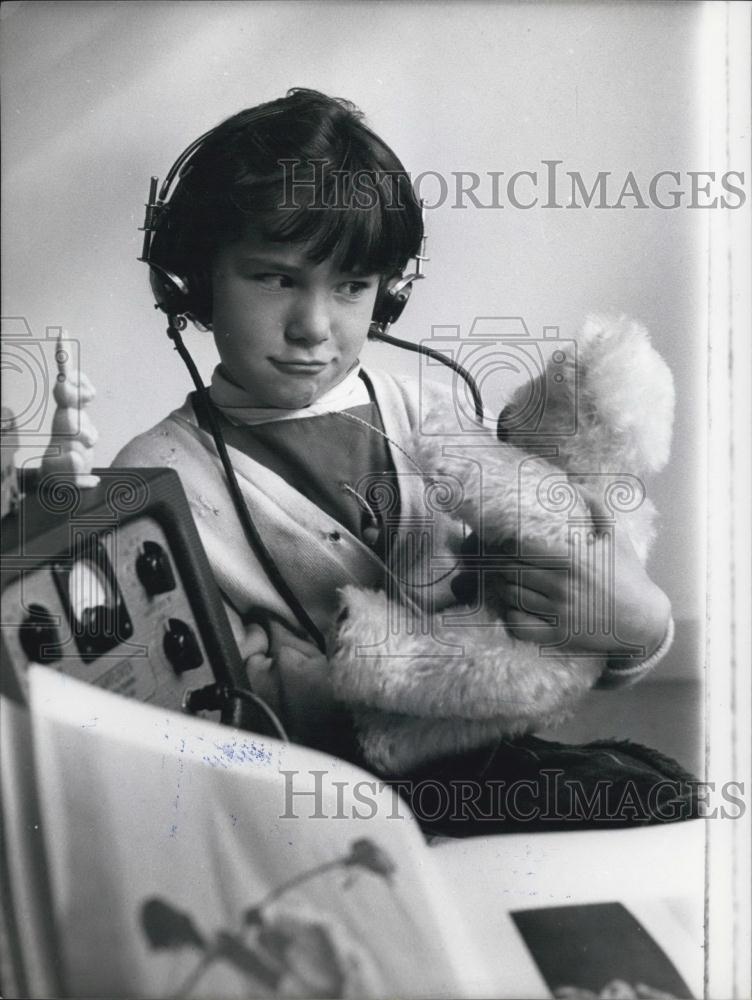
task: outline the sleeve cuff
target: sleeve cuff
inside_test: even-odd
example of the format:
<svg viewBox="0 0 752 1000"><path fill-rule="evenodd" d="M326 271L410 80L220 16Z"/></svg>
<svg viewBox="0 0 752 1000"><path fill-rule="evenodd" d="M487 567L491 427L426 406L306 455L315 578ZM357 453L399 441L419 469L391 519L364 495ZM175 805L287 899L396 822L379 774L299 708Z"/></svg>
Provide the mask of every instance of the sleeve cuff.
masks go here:
<svg viewBox="0 0 752 1000"><path fill-rule="evenodd" d="M628 661L619 666L615 660L610 661L594 687L600 689L608 689L631 686L656 667L664 658L673 644L675 629L673 617L671 617L664 638L656 650L646 659L632 663Z"/></svg>

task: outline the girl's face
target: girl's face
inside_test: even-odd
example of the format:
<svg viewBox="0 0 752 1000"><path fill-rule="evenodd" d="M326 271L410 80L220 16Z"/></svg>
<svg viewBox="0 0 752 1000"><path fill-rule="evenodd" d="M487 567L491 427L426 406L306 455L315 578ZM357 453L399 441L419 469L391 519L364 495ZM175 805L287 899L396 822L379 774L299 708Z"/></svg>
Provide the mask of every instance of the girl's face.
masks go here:
<svg viewBox="0 0 752 1000"><path fill-rule="evenodd" d="M215 342L227 376L250 394L253 406L293 409L306 407L341 380L357 361L368 331L381 276L342 273L328 260L316 265L306 258L304 245L273 242L251 235L218 251L212 269L213 308L212 325Z"/></svg>

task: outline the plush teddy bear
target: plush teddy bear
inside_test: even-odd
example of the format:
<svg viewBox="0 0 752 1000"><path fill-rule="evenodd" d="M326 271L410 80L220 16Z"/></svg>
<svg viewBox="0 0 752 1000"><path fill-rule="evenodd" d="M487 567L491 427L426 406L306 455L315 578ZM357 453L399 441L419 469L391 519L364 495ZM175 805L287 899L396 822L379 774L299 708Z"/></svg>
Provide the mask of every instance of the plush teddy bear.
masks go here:
<svg viewBox="0 0 752 1000"><path fill-rule="evenodd" d="M549 542L560 548L586 542L593 527L589 498L597 497L614 518L604 526L609 533L627 531L643 564L654 539L656 510L645 494L644 477L663 468L669 456L675 394L671 373L641 325L626 318L589 317L576 341L560 342L540 376L515 392L494 429L475 429L472 438L457 439L456 426L443 437L441 429L450 425L446 412L431 412L411 446L432 485L456 493L447 514L431 513L432 550L427 558L441 568L456 551L459 527L491 573L504 544L513 539L522 554L528 542ZM491 586L484 586L481 572L476 606L432 603L401 584L390 592L344 587L331 660L333 685L339 699L351 706L365 762L377 773L394 777L441 757L556 725L569 717L607 665L600 656L567 655L567 644L557 649L518 639L506 632ZM431 569L423 564L414 577L428 579Z"/></svg>

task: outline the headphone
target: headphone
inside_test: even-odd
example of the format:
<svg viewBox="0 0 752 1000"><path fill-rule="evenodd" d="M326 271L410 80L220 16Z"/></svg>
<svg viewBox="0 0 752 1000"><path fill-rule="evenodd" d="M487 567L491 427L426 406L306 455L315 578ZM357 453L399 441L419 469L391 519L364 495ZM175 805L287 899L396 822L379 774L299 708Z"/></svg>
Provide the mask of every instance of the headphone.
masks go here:
<svg viewBox="0 0 752 1000"><path fill-rule="evenodd" d="M424 200L420 199L423 227L420 248L414 259L416 263L415 270L412 274L405 275L401 273L393 276L380 286L375 304L368 336L377 339L383 339L388 333L389 329L401 316L412 292L413 282L425 278L422 269L423 263L429 259L425 254L426 245Z"/></svg>
<svg viewBox="0 0 752 1000"><path fill-rule="evenodd" d="M192 283L188 278L175 273L158 260L154 245L157 235L168 223L170 207L169 197L174 193L173 186L185 173L192 158L204 141L216 132L215 127L200 136L183 151L168 172L161 186L156 176L151 176L143 226L139 229L144 232L142 251L138 260L147 263L150 269L150 283L156 307L171 317L186 316L203 330L207 328L195 314Z"/></svg>
<svg viewBox="0 0 752 1000"><path fill-rule="evenodd" d="M205 141L217 131L216 127L202 134L183 151L168 172L160 187L157 176L151 176L143 226L139 230L144 232L142 252L138 260L147 263L150 269L150 282L156 307L171 317L184 316L191 320L199 329L206 330L207 326L197 314L195 302L197 276L190 277L178 274L159 261L155 246L155 240L162 229L169 224L170 202L181 179L190 169L191 161ZM426 238L424 227L419 252L415 255L416 269L410 274L398 273L380 283L369 330L369 337L380 339L387 335L390 328L400 317L409 299L414 281L426 278L421 267L429 258L425 256ZM421 198L421 216L425 219L424 203Z"/></svg>

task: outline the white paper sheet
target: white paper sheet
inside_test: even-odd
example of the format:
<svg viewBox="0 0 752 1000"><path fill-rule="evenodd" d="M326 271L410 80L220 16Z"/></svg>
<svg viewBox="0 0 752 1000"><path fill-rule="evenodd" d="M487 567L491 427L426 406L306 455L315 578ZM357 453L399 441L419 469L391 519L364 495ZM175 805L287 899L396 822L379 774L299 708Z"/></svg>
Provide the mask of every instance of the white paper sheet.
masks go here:
<svg viewBox="0 0 752 1000"><path fill-rule="evenodd" d="M71 996L207 997L274 996L440 997L492 994L492 985L435 868L432 854L411 817L399 818L391 791L371 794L377 813L367 819L351 818L353 808L365 813L366 773L313 752L128 701L39 667L30 673L34 749L56 917L66 967L65 990Z"/></svg>

